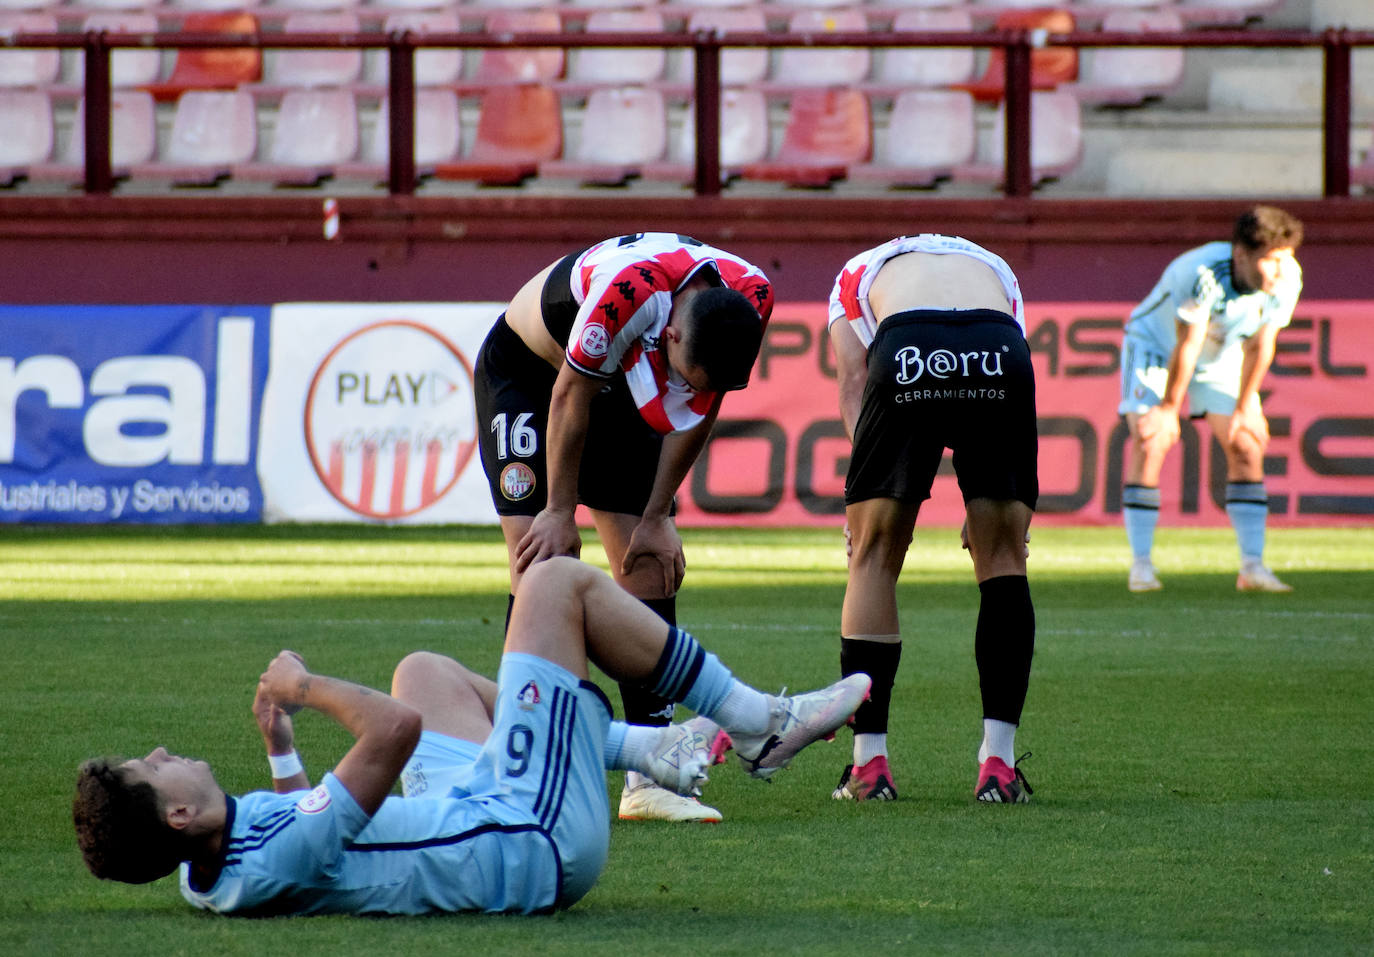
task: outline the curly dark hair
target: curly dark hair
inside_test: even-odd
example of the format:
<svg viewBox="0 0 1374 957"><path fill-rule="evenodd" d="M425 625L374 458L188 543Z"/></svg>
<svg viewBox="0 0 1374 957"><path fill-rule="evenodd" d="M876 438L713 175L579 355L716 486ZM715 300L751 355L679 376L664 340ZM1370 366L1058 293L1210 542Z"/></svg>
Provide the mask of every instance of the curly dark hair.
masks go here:
<svg viewBox="0 0 1374 957"><path fill-rule="evenodd" d="M1237 218L1233 230L1233 242L1253 252L1288 247L1296 250L1301 244L1303 237L1303 223L1285 211L1273 206L1257 205L1248 209Z"/></svg>
<svg viewBox="0 0 1374 957"><path fill-rule="evenodd" d="M730 288L714 287L699 291L691 301L684 326L684 357L688 364L698 366L704 371L714 391L741 389L746 385L760 349L763 332L763 323L758 311L746 296Z"/></svg>
<svg viewBox="0 0 1374 957"><path fill-rule="evenodd" d="M79 769L73 808L73 818L78 844L88 869L98 878L136 884L154 881L174 871L183 858L181 836L165 821L156 792L147 781L130 781L120 758L96 758L84 762Z"/></svg>

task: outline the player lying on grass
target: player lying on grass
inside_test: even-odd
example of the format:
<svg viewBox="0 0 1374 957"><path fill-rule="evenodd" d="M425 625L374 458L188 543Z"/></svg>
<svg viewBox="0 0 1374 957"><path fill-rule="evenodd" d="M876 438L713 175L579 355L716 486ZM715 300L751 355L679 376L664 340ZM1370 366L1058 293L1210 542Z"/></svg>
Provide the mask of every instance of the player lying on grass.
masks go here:
<svg viewBox="0 0 1374 957"><path fill-rule="evenodd" d="M653 728L612 723L609 702L588 677L589 660L614 680L635 680L727 730L747 772L765 778L787 765L802 748L842 726L868 693L869 678L858 674L818 691L791 697L769 696L744 684L689 634L669 626L600 571L573 558L554 558L531 567L515 604L496 684L477 677L451 659L425 652L408 655L395 670L391 695L308 671L299 655L281 652L261 676L253 709L272 755L275 793L255 792L236 798L223 793L207 764L155 750L142 759L87 761L80 770L73 812L79 844L89 869L99 877L134 883L156 880L180 866L182 895L196 907L236 914L491 912L545 912L570 906L592 889L607 860L610 813L605 774L607 764L638 767L680 790L693 791L705 778L707 734L698 726ZM340 722L357 740L313 791L293 752L291 714L306 706ZM399 778L407 797L388 796Z"/></svg>

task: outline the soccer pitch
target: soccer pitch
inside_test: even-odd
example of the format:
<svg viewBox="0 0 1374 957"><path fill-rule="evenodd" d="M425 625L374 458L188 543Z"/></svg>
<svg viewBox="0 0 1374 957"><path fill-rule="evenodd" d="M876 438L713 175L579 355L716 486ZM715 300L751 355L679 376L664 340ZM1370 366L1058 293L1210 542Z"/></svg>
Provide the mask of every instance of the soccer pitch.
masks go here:
<svg viewBox="0 0 1374 957"><path fill-rule="evenodd" d="M849 732L807 751L769 785L747 778L734 764L714 769L704 797L725 814L723 825L614 824L608 871L582 903L554 917L226 919L198 913L182 903L173 877L142 888L99 882L85 873L71 832L70 803L76 765L96 753L142 754L156 745L209 760L231 794L271 786L250 706L258 674L281 647L297 649L314 669L385 688L394 662L418 647L447 653L494 674L506 602L505 552L496 528L0 528L0 622L6 655L0 793L6 810L0 846L0 952L7 954L563 954L1274 953L1374 953L1374 751L1374 538L1368 529L1270 529L1269 562L1297 591L1287 596L1235 592L1235 546L1230 530L1161 529L1155 555L1166 590L1137 596L1125 591L1126 547L1120 529L1035 528L1030 562L1038 625L1037 653L1018 746L1036 794L1028 807L977 805L972 797L981 728L972 638L978 596L955 528L918 529L900 591L905 647L889 738L900 801L856 806L829 798L849 751ZM688 568L678 619L747 680L767 690L813 688L836 678L844 560L839 530L684 530ZM348 736L316 714L298 719L298 746L314 779L345 751ZM600 545L586 532L585 556L601 562Z"/></svg>

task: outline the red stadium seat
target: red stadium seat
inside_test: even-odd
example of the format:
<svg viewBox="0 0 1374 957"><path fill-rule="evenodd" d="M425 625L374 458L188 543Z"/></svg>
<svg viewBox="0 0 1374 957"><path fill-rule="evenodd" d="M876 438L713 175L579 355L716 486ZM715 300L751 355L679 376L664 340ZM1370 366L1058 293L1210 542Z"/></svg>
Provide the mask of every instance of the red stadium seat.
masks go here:
<svg viewBox="0 0 1374 957"><path fill-rule="evenodd" d="M862 92L851 89L829 89L825 90L800 90L792 95L782 141L776 153L763 162L744 165L740 173L745 179L780 181L792 186L822 187L844 177L850 165L869 161L872 147L871 118L868 100Z"/></svg>
<svg viewBox="0 0 1374 957"><path fill-rule="evenodd" d="M254 47L178 50L170 76L164 81L143 86L159 101L174 102L184 91L201 89L231 90L243 84L260 82L262 75L262 51ZM256 33L260 27L256 17L246 12L232 11L228 12L200 12L188 14L181 23L180 31L190 33Z"/></svg>
<svg viewBox="0 0 1374 957"><path fill-rule="evenodd" d="M560 102L556 92L547 85L493 86L483 93L472 149L466 157L454 162L436 164L435 174L439 179L460 180L475 180L485 185L518 185L537 173L539 164L556 158L562 153L562 119Z"/></svg>
<svg viewBox="0 0 1374 957"><path fill-rule="evenodd" d="M1033 90L1052 89L1061 84L1076 80L1078 75L1078 54L1075 47L1045 47L1031 50L1031 82ZM1075 30L1075 18L1064 8L1039 8L1022 10L1007 10L998 16L995 23L997 29L1045 30L1050 33L1069 33ZM1005 91L1005 51L999 47L990 49L986 69L980 78L968 84L955 84L954 88L966 90L980 101L995 102L1003 98Z"/></svg>
<svg viewBox="0 0 1374 957"><path fill-rule="evenodd" d="M563 75L565 60L564 48L494 48L482 50L474 78L478 83L548 83ZM485 22L485 31L493 34L512 33L557 33L561 31L561 19L556 10L510 10L492 12Z"/></svg>

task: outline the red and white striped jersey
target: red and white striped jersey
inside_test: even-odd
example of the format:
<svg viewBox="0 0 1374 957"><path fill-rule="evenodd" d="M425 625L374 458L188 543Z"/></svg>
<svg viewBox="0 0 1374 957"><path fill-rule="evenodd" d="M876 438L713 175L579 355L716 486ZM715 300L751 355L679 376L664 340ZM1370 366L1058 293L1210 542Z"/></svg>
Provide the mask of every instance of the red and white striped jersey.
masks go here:
<svg viewBox="0 0 1374 957"><path fill-rule="evenodd" d="M872 343L878 324L868 300L869 290L882 265L895 256L911 252L966 255L988 264L999 278L1012 309L1012 316L1025 334L1024 306L1017 279L1005 261L995 254L962 238L936 234L922 234L912 237L899 237L858 254L850 259L837 277L829 300L828 325L846 318L865 348Z"/></svg>
<svg viewBox="0 0 1374 957"><path fill-rule="evenodd" d="M672 371L658 342L669 320L674 295L702 269L714 269L726 286L743 294L754 304L766 326L773 306L772 286L761 269L732 254L674 233L641 233L604 241L583 252L574 263L570 278L571 292L579 307L566 344L566 361L583 374L607 379L621 370L644 420L661 435L689 429L700 423L715 401L716 393L698 393Z"/></svg>

